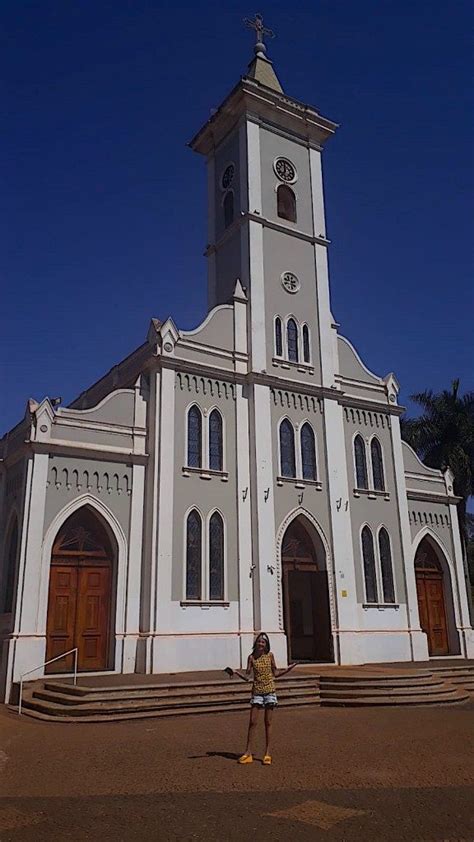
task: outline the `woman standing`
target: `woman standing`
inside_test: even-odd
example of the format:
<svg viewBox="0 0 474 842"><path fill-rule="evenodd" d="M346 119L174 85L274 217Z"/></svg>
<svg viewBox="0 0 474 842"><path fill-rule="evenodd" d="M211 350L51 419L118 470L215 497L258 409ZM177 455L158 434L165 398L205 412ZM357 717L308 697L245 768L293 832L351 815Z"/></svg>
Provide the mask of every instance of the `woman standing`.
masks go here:
<svg viewBox="0 0 474 842"><path fill-rule="evenodd" d="M260 709L264 709L266 743L265 754L263 760L263 765L270 765L272 761L270 750L270 745L273 711L278 702L275 690L275 679L287 673L297 665L291 664L287 669L278 670L272 653L270 649L270 642L267 634L262 632L255 640L252 652L249 656L245 675L236 671L237 675L247 681L253 672L253 681L252 694L250 702L251 707L246 749L244 754L237 760L241 764L248 764L253 762L252 747Z"/></svg>

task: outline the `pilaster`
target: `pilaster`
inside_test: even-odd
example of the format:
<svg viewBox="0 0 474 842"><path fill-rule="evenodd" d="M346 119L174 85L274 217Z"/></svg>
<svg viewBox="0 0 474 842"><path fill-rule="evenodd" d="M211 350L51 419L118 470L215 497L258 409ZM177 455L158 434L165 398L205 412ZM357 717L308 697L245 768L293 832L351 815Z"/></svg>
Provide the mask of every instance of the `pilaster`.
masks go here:
<svg viewBox="0 0 474 842"><path fill-rule="evenodd" d="M397 505L399 516L401 544L402 548L402 564L404 576L407 604L406 603L407 622L410 638L410 649L412 660L427 660L429 656L428 649L427 636L421 629L420 624L412 542L409 520L408 503L405 478L399 416L391 415L391 437L393 452Z"/></svg>
<svg viewBox="0 0 474 842"><path fill-rule="evenodd" d="M333 550L333 567L335 599L337 610L337 628L333 630L334 636L336 663L360 663L363 657L359 649L359 637L357 633L359 625L355 575L355 562L353 548L347 468L345 454L345 444L342 406L334 400L324 399L324 420L329 501Z"/></svg>
<svg viewBox="0 0 474 842"><path fill-rule="evenodd" d="M461 645L462 654L467 658L474 658L474 630L471 625L468 601L462 548L460 535L458 513L456 502L449 502L449 509L454 551L453 565L455 574L455 582L453 582L453 593L455 600L455 614L458 615L457 622Z"/></svg>
<svg viewBox="0 0 474 842"><path fill-rule="evenodd" d="M160 421L158 491L158 511L156 556L151 560L156 569L153 597L153 629L155 633L164 628L168 631L167 624L168 608L171 600L172 578L174 483L175 392L175 373L173 369L163 368L161 372L160 393ZM152 649L152 667L159 661L159 654L156 650L156 637ZM160 617L163 610L164 620Z"/></svg>
<svg viewBox="0 0 474 842"><path fill-rule="evenodd" d="M125 673L133 673L136 667L137 653L137 642L139 638L140 622L140 606L141 576L143 549L143 530L145 499L145 466L134 464L132 470L132 489L130 527L128 547L128 558L126 604L126 610L121 670Z"/></svg>

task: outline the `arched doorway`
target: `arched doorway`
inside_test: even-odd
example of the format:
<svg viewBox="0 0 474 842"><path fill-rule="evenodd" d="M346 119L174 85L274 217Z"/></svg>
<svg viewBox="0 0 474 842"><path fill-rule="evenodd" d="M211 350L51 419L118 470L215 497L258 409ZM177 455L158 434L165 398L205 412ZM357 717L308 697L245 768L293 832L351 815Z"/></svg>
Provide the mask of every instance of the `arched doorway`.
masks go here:
<svg viewBox="0 0 474 842"><path fill-rule="evenodd" d="M415 571L420 623L422 630L427 635L429 656L441 656L450 654L448 620L446 601L446 589L445 576L442 563L432 542L426 537L420 542L415 555Z"/></svg>
<svg viewBox="0 0 474 842"><path fill-rule="evenodd" d="M71 515L59 531L52 549L48 605L46 661L78 646L78 667L79 671L102 670L108 668L111 655L110 641L111 637L113 552L109 536L99 517L87 506ZM45 671L53 673L72 671L73 655L49 664Z"/></svg>
<svg viewBox="0 0 474 842"><path fill-rule="evenodd" d="M326 556L323 544L316 530L306 518L299 516L286 529L282 544L282 559L284 610L284 621L288 644L288 656L290 661L333 661L333 649L330 616L328 582L326 566Z"/></svg>

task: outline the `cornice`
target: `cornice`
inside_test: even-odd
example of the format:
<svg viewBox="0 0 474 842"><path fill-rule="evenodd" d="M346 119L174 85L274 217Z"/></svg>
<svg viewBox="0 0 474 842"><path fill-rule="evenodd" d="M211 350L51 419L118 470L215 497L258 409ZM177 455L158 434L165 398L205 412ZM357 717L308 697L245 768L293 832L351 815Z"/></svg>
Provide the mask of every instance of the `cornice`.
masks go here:
<svg viewBox="0 0 474 842"><path fill-rule="evenodd" d="M442 494L434 492L429 492L407 488L407 498L413 500L444 504L446 505L459 503L463 498L454 495Z"/></svg>
<svg viewBox="0 0 474 842"><path fill-rule="evenodd" d="M121 449L115 448L107 448L92 445L82 446L64 441L58 440L54 442L50 440L46 442L29 442L29 448L32 452L36 453L52 455L71 456L79 458L83 458L96 459L100 461L109 461L130 464L146 465L148 460L148 454L139 454L130 452L126 452Z"/></svg>
<svg viewBox="0 0 474 842"><path fill-rule="evenodd" d="M331 241L325 237L310 235L298 229L292 228L271 220L257 213L242 211L240 215L223 234L215 244L209 244L204 251L204 256L207 257L216 253L219 248L229 240L236 231L249 221L257 223L272 230L300 239L313 245L317 244L326 247L330 245Z"/></svg>

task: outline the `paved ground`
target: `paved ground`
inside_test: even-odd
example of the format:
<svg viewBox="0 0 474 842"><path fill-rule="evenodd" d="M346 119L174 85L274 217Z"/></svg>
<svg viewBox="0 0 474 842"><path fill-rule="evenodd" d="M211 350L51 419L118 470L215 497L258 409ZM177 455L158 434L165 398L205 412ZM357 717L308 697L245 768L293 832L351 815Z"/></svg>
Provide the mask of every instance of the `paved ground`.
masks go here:
<svg viewBox="0 0 474 842"><path fill-rule="evenodd" d="M275 712L274 766L238 766L235 761L243 746L247 717L236 713L163 720L92 725L43 723L0 710L0 842L53 842L180 840L273 840L395 842L471 842L474 838L473 806L474 802L474 703L450 708L381 709L355 710L311 708ZM258 757L263 746L260 732Z"/></svg>

